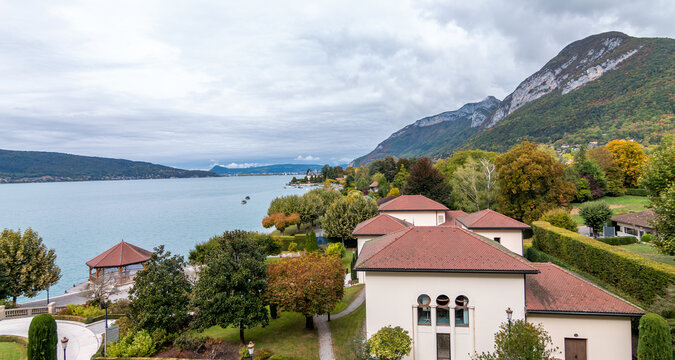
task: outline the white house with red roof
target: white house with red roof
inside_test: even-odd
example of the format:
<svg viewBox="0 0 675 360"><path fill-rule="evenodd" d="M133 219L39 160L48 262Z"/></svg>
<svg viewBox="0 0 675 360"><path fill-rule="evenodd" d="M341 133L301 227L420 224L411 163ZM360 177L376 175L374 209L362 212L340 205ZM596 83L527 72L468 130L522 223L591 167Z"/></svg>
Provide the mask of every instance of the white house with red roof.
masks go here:
<svg viewBox="0 0 675 360"><path fill-rule="evenodd" d="M507 310L512 311L513 319L521 319L542 324L559 349L556 357L560 359L631 359L631 334L630 319L644 314L642 310L584 279L553 264L531 263L500 241L481 235L477 231L522 231L524 223L509 222L499 216L483 211L479 215L442 212L454 219L439 226L412 226L408 223L396 224L382 215L394 215L381 209L381 215L359 225L354 233L374 237L360 244L359 255L355 270L366 274L366 329L368 338L385 326L399 326L408 331L413 340L413 352L405 359L471 359L471 354L493 351L495 333L507 319ZM394 205L398 210L420 201L413 199ZM379 238L376 233L392 230Z"/></svg>
<svg viewBox="0 0 675 360"><path fill-rule="evenodd" d="M523 255L523 230L530 229L530 226L490 209L486 209L474 213L456 217L456 224L471 231L500 243L505 247L519 255Z"/></svg>
<svg viewBox="0 0 675 360"><path fill-rule="evenodd" d="M380 214L387 214L417 226L437 226L445 223L445 212L450 210L446 206L421 195L402 195L380 205L378 209Z"/></svg>

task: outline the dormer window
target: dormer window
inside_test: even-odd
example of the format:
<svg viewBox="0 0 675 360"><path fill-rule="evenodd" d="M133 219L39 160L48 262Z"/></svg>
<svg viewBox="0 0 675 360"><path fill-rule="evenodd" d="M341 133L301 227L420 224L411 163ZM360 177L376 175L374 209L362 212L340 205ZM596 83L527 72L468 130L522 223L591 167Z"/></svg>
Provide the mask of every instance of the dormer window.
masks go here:
<svg viewBox="0 0 675 360"><path fill-rule="evenodd" d="M418 325L431 325L431 309L430 305L431 299L428 295L422 293L417 299L418 307L417 312L418 310Z"/></svg>

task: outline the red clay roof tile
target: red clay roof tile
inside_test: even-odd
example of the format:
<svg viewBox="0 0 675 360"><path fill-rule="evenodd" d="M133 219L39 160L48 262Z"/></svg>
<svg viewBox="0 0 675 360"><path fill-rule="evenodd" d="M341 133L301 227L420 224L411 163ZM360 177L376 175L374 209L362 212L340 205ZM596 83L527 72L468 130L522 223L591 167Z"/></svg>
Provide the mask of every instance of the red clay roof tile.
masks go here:
<svg viewBox="0 0 675 360"><path fill-rule="evenodd" d="M89 267L94 268L117 267L141 263L149 260L153 253L154 252L149 251L123 241L109 249L86 263Z"/></svg>
<svg viewBox="0 0 675 360"><path fill-rule="evenodd" d="M449 210L447 207L422 195L402 195L379 206L379 212L388 211L445 211Z"/></svg>
<svg viewBox="0 0 675 360"><path fill-rule="evenodd" d="M530 226L490 209L486 209L463 216L457 218L457 221L470 229L488 229L492 228L497 229L529 229Z"/></svg>
<svg viewBox="0 0 675 360"><path fill-rule="evenodd" d="M374 235L379 236L402 230L413 225L410 223L387 214L380 214L362 222L357 225L352 233L355 236L359 235L363 236L368 235Z"/></svg>
<svg viewBox="0 0 675 360"><path fill-rule="evenodd" d="M462 216L469 215L465 212L460 210L447 210L449 211L445 211L445 223L440 225L443 226L457 226L456 221L457 218Z"/></svg>

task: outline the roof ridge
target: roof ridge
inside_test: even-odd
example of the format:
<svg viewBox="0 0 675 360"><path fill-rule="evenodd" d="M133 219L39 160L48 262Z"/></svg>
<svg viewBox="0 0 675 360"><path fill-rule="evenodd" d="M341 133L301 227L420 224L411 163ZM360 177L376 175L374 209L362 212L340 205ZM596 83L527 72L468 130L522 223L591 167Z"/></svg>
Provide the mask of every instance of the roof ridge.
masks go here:
<svg viewBox="0 0 675 360"><path fill-rule="evenodd" d="M371 239L370 241L378 239L382 239L384 237L389 236L393 236L394 238L391 242L372 254L368 257L365 259L363 259L362 263L364 263L371 259L374 256L378 254L395 242L400 239L400 237L406 234L415 228L415 226L400 230L396 232L384 235L374 239Z"/></svg>
<svg viewBox="0 0 675 360"><path fill-rule="evenodd" d="M499 250L503 253L538 271L540 271L530 263L532 263L522 256L516 254L504 246L498 243L472 231L465 229L461 227L456 227L466 233L474 237L480 241Z"/></svg>
<svg viewBox="0 0 675 360"><path fill-rule="evenodd" d="M541 264L553 267L562 271L576 278L585 283L590 285L607 294L619 300L627 303L636 308L645 311L640 307L625 299L624 299L608 290L603 288L602 287L587 279L579 274L574 273L562 267L550 262L546 263L536 263Z"/></svg>

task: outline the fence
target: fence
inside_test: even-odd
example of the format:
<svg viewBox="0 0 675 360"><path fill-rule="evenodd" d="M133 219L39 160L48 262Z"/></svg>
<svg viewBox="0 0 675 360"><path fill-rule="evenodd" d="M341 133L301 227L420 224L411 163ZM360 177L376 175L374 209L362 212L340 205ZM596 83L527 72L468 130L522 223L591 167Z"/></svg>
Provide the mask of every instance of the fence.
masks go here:
<svg viewBox="0 0 675 360"><path fill-rule="evenodd" d="M55 303L51 302L47 306L26 308L6 309L4 305L0 307L0 320L27 317L29 317L46 313L55 314L66 307L64 306L55 306Z"/></svg>

